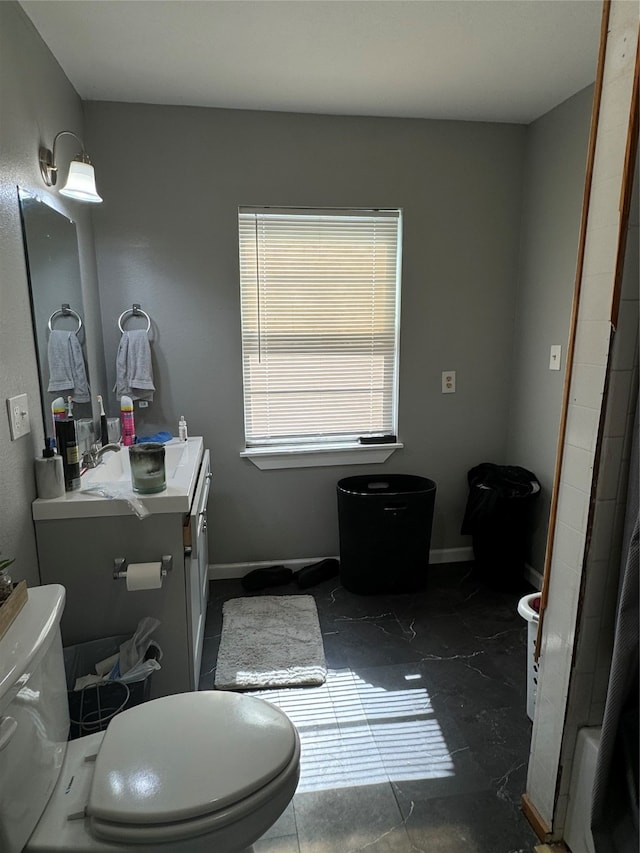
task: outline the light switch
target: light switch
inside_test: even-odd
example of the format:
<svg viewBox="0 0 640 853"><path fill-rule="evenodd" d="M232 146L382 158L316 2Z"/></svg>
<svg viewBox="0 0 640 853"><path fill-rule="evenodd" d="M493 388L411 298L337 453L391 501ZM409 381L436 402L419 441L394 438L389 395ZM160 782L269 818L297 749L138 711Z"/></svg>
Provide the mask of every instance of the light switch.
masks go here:
<svg viewBox="0 0 640 853"><path fill-rule="evenodd" d="M26 394L22 394L7 399L7 408L9 421L11 440L15 440L29 433L30 433L30 421L28 405L28 399Z"/></svg>
<svg viewBox="0 0 640 853"><path fill-rule="evenodd" d="M456 389L456 371L443 371L442 374L442 393L455 393Z"/></svg>
<svg viewBox="0 0 640 853"><path fill-rule="evenodd" d="M561 366L561 345L552 345L550 349L550 355L549 370L560 370Z"/></svg>

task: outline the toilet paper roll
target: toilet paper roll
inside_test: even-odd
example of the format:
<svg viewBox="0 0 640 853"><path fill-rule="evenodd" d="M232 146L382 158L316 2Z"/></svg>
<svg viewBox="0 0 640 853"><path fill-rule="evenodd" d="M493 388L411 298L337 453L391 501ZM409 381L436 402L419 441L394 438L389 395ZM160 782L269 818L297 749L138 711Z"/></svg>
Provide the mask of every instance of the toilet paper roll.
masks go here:
<svg viewBox="0 0 640 853"><path fill-rule="evenodd" d="M155 589L161 588L162 583L161 562L151 562L147 563L129 564L127 568L126 577L126 585L128 591L133 591Z"/></svg>

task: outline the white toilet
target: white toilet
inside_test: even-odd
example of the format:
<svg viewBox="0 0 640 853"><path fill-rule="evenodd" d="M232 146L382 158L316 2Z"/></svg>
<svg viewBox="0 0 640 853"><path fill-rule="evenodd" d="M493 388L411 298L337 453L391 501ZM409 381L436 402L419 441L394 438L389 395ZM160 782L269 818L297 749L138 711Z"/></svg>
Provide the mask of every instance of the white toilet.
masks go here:
<svg viewBox="0 0 640 853"><path fill-rule="evenodd" d="M282 711L257 698L221 691L205 691L168 696L135 707L115 717L107 730L68 742L69 717L60 627L65 595L63 586L51 585L29 589L29 600L0 642L0 849L3 853L69 851L73 853L162 853L234 853L246 850L274 823L293 797L299 777L300 743L294 726Z"/></svg>

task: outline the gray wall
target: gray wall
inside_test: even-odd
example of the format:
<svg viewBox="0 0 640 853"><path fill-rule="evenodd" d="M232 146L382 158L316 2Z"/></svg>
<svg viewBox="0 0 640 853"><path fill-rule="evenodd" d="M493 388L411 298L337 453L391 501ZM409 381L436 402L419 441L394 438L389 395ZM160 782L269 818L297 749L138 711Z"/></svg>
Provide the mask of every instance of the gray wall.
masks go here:
<svg viewBox="0 0 640 853"><path fill-rule="evenodd" d="M107 369L113 371L119 314L137 300L155 322L154 367L158 392L153 406L136 416L140 433L167 426L175 432L179 415L185 413L192 434L202 434L212 451L214 478L211 503L211 562L275 560L337 554L336 484L342 476L369 472L411 472L436 479L438 491L432 546L437 549L469 544L459 531L467 490L465 473L474 463L505 458L510 353L513 327L525 127L512 125L280 114L95 102L86 105L86 132L106 202L94 214ZM237 206L264 203L279 205L403 207L404 218L399 435L406 446L383 465L262 471L238 455L243 446L243 427L237 234ZM441 370L457 370L457 394L441 395Z"/></svg>
<svg viewBox="0 0 640 853"><path fill-rule="evenodd" d="M17 185L51 200L42 182L38 164L38 147L45 142L50 148L56 132L66 128L82 135L82 109L80 99L18 5L10 2L0 2L0 259L0 470L2 486L0 490L0 554L17 558L11 574L17 579L25 578L30 586L38 582L37 556L31 514L31 502L35 496L33 458L42 451L43 431L35 347L30 314L28 286L17 193ZM77 221L81 253L80 258L84 284L83 294L87 329L95 343L90 359L93 370L99 375L102 358L101 326L98 313L96 273L89 212L73 202L66 204L56 195L55 207ZM4 398L21 393L27 393L31 412L32 434L11 442Z"/></svg>
<svg viewBox="0 0 640 853"><path fill-rule="evenodd" d="M553 482L566 359L570 317L574 286L593 88L588 87L529 126L527 130L518 295L514 329L513 368L510 378L510 409L508 425L507 455L510 463L521 465L535 472L542 486L542 494L535 507L534 532L529 563L539 572L543 571L550 500ZM551 344L562 344L562 366L560 371L548 370Z"/></svg>
<svg viewBox="0 0 640 853"><path fill-rule="evenodd" d="M154 366L159 392L145 419L139 416L141 431L176 427L178 415L186 414L192 434L202 433L214 454L212 561L272 560L337 553L335 483L341 476L370 472L414 472L434 478L439 487L432 547L453 548L470 542L458 532L466 495L466 470L481 460L507 461L532 467L547 486L550 459L555 455L559 376L547 372L548 344L566 336L573 271L559 277L532 268L550 253L536 252L543 239L557 241L562 268L575 262L575 242L561 252L559 224L578 216L583 168L574 155L586 146L587 94L579 95L531 127L258 113L110 104L85 104L85 140L95 162L104 205L91 209L46 192L39 174L36 149L64 128L83 133L81 104L75 92L17 4L0 2L1 185L0 194L0 372L3 397L27 392L35 424L32 435L11 443L6 416L0 415L0 468L2 475L0 553L18 556L15 575L36 582L36 555L29 507L34 495L33 460L42 442L37 375L16 184L47 198L78 223L89 360L96 394L112 388L118 314L138 300L154 319ZM237 455L243 444L236 222L237 205L253 203L402 206L405 212L402 324L400 435L406 446L384 465L261 472ZM528 407L539 417L548 383L554 383L556 407L544 421L544 448L539 451ZM100 287L109 380L105 376L91 221L99 233ZM458 394L440 394L440 372L458 370ZM542 387L532 395L524 393L532 365L542 373ZM518 271L522 178L525 182L523 261ZM530 358L524 342L534 347L540 327L548 338ZM548 216L549 190L566 187L567 203L559 193ZM535 281L549 289L539 302L533 297ZM545 192L537 201L537 185L546 169ZM570 285L554 303L559 278ZM515 294L519 275L522 293L516 318ZM576 135L572 120L585 132L584 144ZM571 242L574 227L562 229Z"/></svg>

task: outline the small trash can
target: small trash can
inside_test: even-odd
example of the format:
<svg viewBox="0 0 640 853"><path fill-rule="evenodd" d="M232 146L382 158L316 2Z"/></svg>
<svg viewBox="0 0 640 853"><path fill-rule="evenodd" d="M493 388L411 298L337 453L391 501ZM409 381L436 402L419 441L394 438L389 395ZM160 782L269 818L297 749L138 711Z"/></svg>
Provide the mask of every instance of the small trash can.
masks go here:
<svg viewBox="0 0 640 853"><path fill-rule="evenodd" d="M426 585L436 488L432 480L417 475L365 475L345 478L337 483L341 583L349 591L361 594L406 593L418 591Z"/></svg>
<svg viewBox="0 0 640 853"><path fill-rule="evenodd" d="M518 613L528 622L527 649L527 715L532 721L534 717L538 675L538 664L535 660L535 650L539 618L538 608L534 606L537 598L539 607L540 593L536 592L520 598L518 605Z"/></svg>
<svg viewBox="0 0 640 853"><path fill-rule="evenodd" d="M118 653L121 645L132 636L127 634L109 637L65 647L63 651L68 695L70 722L69 740L105 729L112 718L118 713L148 700L150 695L151 683L150 675L143 680L129 683L113 680L87 686L81 690L73 690L76 679L94 672L96 664Z"/></svg>
<svg viewBox="0 0 640 853"><path fill-rule="evenodd" d="M482 463L468 471L469 493L461 533L472 535L476 576L489 586L502 591L523 592L526 555L531 531L531 510L540 490L539 482L532 472L517 466L501 466L490 463Z"/></svg>

